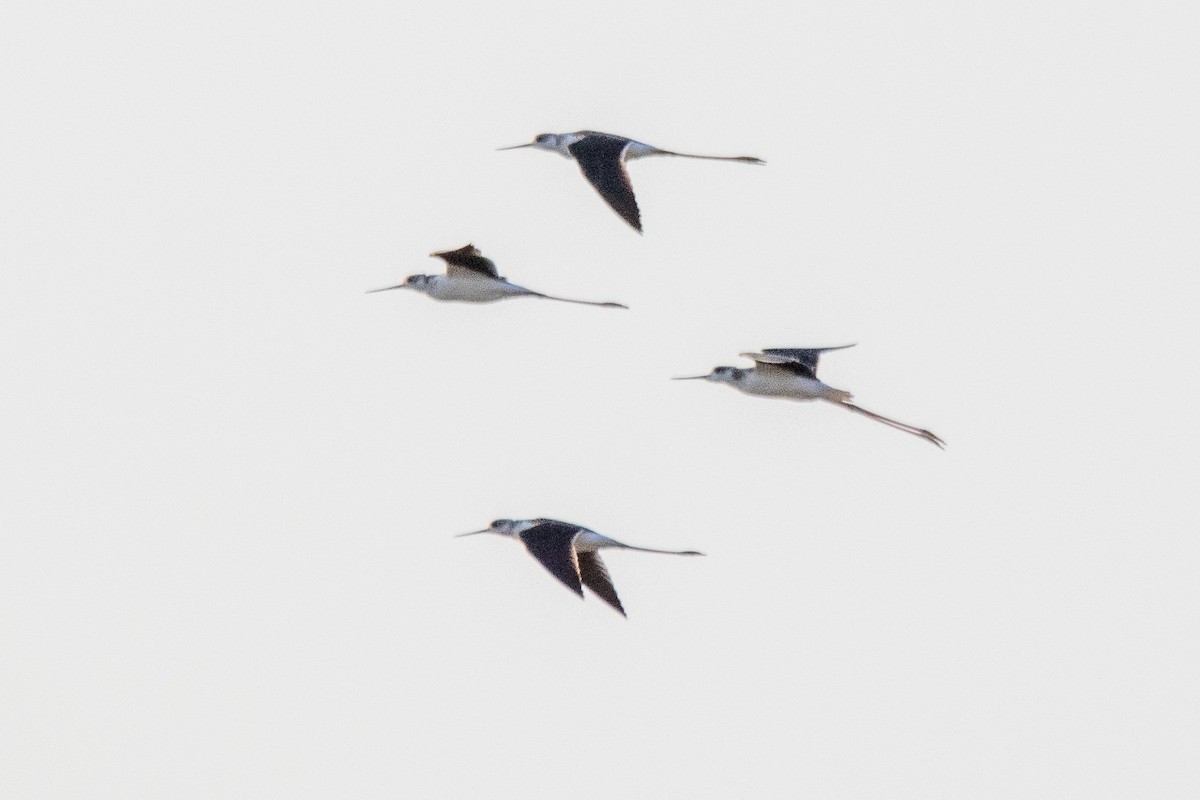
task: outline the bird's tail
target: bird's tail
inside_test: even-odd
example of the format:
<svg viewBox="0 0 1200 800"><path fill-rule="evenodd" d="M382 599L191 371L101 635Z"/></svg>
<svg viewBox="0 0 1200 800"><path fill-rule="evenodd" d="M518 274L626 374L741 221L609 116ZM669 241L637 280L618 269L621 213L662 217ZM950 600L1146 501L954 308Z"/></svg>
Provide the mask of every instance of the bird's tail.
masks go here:
<svg viewBox="0 0 1200 800"><path fill-rule="evenodd" d="M917 436L926 440L943 449L946 445L944 441L930 431L912 426L865 409L847 400L842 400L838 403L843 407L894 428Z"/></svg>
<svg viewBox="0 0 1200 800"><path fill-rule="evenodd" d="M528 294L535 297L556 301L577 304L582 304L600 307L607 307L628 309L628 306L614 302L602 302L571 299L553 296L538 292L530 291Z"/></svg>
<svg viewBox="0 0 1200 800"><path fill-rule="evenodd" d="M826 387L826 394L824 398L836 403L849 405L848 401L853 397L851 392L831 387Z"/></svg>
<svg viewBox="0 0 1200 800"><path fill-rule="evenodd" d="M748 156L720 156L702 155L663 150L657 150L656 155L662 155L700 159L713 160L733 161L760 165L764 165L767 163L760 158Z"/></svg>

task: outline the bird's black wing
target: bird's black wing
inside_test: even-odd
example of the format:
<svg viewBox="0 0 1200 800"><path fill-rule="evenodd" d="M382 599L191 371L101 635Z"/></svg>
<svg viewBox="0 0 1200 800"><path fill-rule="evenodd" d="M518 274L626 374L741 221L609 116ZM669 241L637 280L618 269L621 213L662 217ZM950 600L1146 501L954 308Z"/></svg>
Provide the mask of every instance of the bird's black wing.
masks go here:
<svg viewBox="0 0 1200 800"><path fill-rule="evenodd" d="M629 140L600 134L591 134L569 146L569 150L577 161L583 174L608 204L632 227L641 232L640 214L631 183L622 158L624 150Z"/></svg>
<svg viewBox="0 0 1200 800"><path fill-rule="evenodd" d="M503 279L499 274L494 262L482 255L479 250L471 244L457 250L438 253L434 255L443 259L447 264L447 274L461 276L465 273L474 273L499 280Z"/></svg>
<svg viewBox="0 0 1200 800"><path fill-rule="evenodd" d="M576 536L580 530L578 526L552 521L533 526L520 534L520 538L530 553L552 574L570 589L582 597L583 591L573 543Z"/></svg>
<svg viewBox="0 0 1200 800"><path fill-rule="evenodd" d="M612 583L607 570L597 551L576 553L580 577L584 585L624 616L626 613Z"/></svg>
<svg viewBox="0 0 1200 800"><path fill-rule="evenodd" d="M816 348L772 348L764 349L762 353L750 355L756 362L780 366L788 369L795 374L810 378L815 379L820 356L823 352L848 348L854 345L844 345L840 346Z"/></svg>

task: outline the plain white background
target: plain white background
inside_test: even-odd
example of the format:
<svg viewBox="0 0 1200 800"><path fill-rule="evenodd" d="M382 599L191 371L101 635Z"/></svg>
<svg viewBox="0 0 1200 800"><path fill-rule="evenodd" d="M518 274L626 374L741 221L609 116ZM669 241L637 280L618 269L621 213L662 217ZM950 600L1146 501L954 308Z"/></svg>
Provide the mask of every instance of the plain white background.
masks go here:
<svg viewBox="0 0 1200 800"><path fill-rule="evenodd" d="M1193 3L873 2L697 5L647 3L5 3L0 13L0 222L3 486L0 573L0 795L15 798L1191 798L1200 794L1197 510L1198 14ZM704 560L619 552L606 557L630 618L570 595L512 541L450 538L504 516L570 519L636 545L705 550ZM720 386L667 380L734 363L744 349L859 343L823 359L821 376L870 408L931 429L950 443L946 451L829 406L754 399ZM586 127L689 152L761 155L766 167L657 158L631 165L647 233L640 238L603 205L572 164L546 153L494 149ZM473 308L369 290L441 266L425 254L474 242L513 280L548 293L628 303L629 312L523 300Z"/></svg>

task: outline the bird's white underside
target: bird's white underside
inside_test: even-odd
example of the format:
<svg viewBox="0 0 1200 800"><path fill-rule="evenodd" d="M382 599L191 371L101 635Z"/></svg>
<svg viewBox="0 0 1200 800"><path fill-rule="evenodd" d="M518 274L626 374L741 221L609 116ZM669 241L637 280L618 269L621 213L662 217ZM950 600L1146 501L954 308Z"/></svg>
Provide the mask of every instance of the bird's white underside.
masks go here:
<svg viewBox="0 0 1200 800"><path fill-rule="evenodd" d="M850 397L849 393L830 386L818 380L792 374L784 370L764 370L759 368L746 371L741 378L733 383L736 388L748 394L761 396L782 397L800 401L821 399L837 402Z"/></svg>

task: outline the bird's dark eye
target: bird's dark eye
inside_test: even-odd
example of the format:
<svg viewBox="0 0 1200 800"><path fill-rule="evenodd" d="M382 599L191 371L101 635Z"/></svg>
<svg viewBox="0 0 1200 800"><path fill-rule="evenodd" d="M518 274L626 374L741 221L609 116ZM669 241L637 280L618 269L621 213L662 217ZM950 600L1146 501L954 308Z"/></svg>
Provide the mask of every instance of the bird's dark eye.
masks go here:
<svg viewBox="0 0 1200 800"><path fill-rule="evenodd" d="M543 143L549 140L550 136L549 134L540 134L535 137L535 142L539 143Z"/></svg>
<svg viewBox="0 0 1200 800"><path fill-rule="evenodd" d="M494 528L498 528L502 527L506 520L502 520L498 519L491 522L489 527Z"/></svg>

